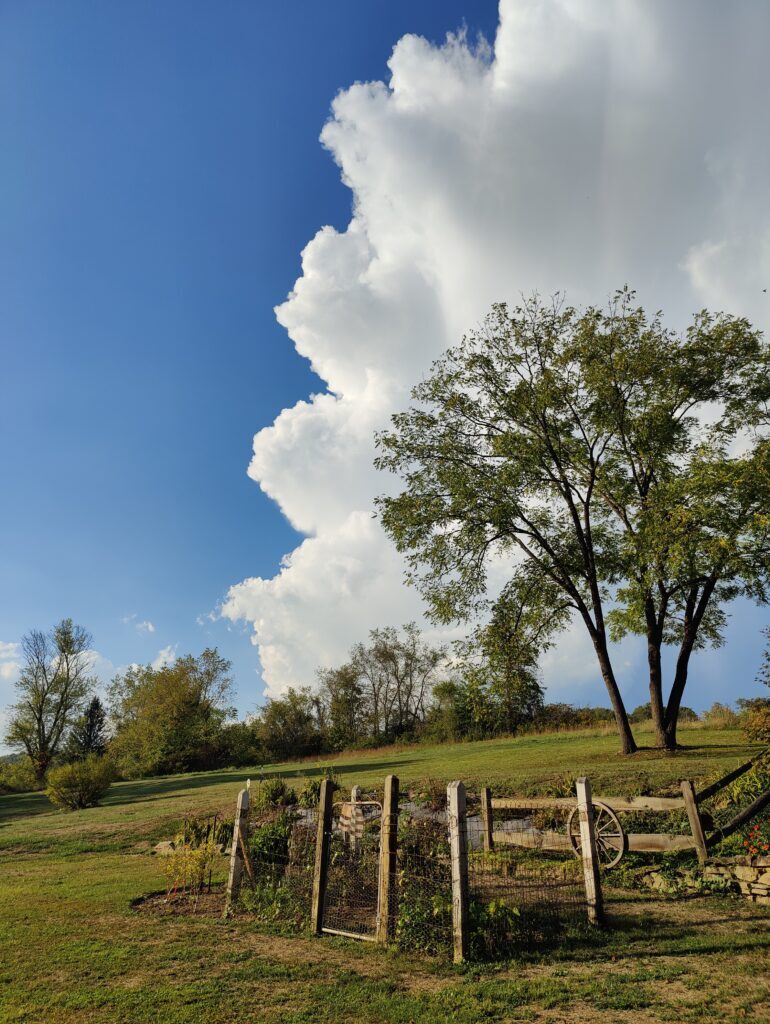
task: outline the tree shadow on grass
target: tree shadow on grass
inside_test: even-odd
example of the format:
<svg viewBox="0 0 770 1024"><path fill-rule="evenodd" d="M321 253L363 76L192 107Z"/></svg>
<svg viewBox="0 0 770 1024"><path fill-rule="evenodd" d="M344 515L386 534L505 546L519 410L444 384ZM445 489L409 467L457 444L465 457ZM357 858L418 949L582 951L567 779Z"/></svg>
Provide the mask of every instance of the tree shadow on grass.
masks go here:
<svg viewBox="0 0 770 1024"><path fill-rule="evenodd" d="M187 793L215 786L230 785L242 787L249 778L255 785L263 778L280 777L288 780L318 777L330 766L338 777L381 771L385 773L394 768L412 764L413 760L401 759L397 762L392 761L368 762L364 765L336 765L329 763L312 767L305 765L288 771L278 766L252 767L248 769L224 770L219 772L182 775L146 779L116 784L104 801L104 805L116 805L168 798L172 796L183 796Z"/></svg>
<svg viewBox="0 0 770 1024"><path fill-rule="evenodd" d="M398 758L339 765L329 760L313 764L299 762L293 767L275 765L257 766L241 769L224 769L216 771L173 775L115 783L102 802L102 806L109 807L179 797L215 786L230 785L241 788L249 778L255 783L262 779L279 776L289 780L317 777L330 768L339 778L375 772L389 773L415 763L417 759L405 759L400 754ZM44 793L25 793L0 796L0 824L9 824L15 819L52 812L53 808Z"/></svg>
<svg viewBox="0 0 770 1024"><path fill-rule="evenodd" d="M53 812L54 808L44 793L40 792L9 794L0 797L0 825L10 824L14 819L46 813Z"/></svg>
<svg viewBox="0 0 770 1024"><path fill-rule="evenodd" d="M770 915L757 911L746 913L742 907L733 916L726 911L718 916L707 914L707 907L693 908L693 916L678 920L671 916L666 904L657 904L636 914L623 907L622 903L639 904L635 899L625 900L614 898L606 910L606 922L603 928L585 929L569 943L554 951L554 958L569 962L583 960L587 954L600 960L609 958L613 961L634 960L641 958L679 958L715 954L760 953L770 949ZM672 907L678 907L678 901L671 901ZM756 926L761 923L765 925L764 930Z"/></svg>

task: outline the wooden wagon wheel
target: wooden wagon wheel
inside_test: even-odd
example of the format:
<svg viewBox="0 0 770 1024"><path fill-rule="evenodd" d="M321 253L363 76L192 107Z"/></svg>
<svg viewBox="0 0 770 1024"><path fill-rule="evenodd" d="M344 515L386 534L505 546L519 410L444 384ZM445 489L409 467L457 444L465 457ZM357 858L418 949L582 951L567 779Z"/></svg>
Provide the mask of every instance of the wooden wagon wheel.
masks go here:
<svg viewBox="0 0 770 1024"><path fill-rule="evenodd" d="M625 850L626 840L621 824L613 810L606 804L599 802L593 802L594 831L600 868L609 869L617 865L621 859ZM576 806L571 812L567 825L567 832L570 843L576 856L582 856L580 828L579 808Z"/></svg>

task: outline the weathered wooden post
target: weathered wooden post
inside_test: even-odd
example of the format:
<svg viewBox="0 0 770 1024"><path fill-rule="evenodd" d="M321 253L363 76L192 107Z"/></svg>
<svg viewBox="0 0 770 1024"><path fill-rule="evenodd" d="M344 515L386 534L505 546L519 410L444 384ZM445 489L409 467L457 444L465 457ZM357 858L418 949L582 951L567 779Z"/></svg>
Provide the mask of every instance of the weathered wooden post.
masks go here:
<svg viewBox="0 0 770 1024"><path fill-rule="evenodd" d="M386 944L394 932L395 912L397 859L399 780L395 775L390 775L385 778L384 796L382 810L379 867L377 916L376 929L376 941Z"/></svg>
<svg viewBox="0 0 770 1024"><path fill-rule="evenodd" d="M246 846L250 797L248 787L239 792L234 820L229 873L224 914L225 918L231 913L233 905L239 895L244 867L244 851Z"/></svg>
<svg viewBox="0 0 770 1024"><path fill-rule="evenodd" d="M326 778L321 781L319 797L316 846L311 909L311 928L316 935L322 934L324 902L328 873L329 852L332 822L333 798L334 785L331 779Z"/></svg>
<svg viewBox="0 0 770 1024"><path fill-rule="evenodd" d="M586 777L580 777L576 781L577 802L579 817L582 857L587 904L588 919L592 924L603 925L604 917L598 854L594 823L592 797L590 783Z"/></svg>
<svg viewBox="0 0 770 1024"><path fill-rule="evenodd" d="M466 806L466 793L464 785L460 780L449 783L447 790L448 804L447 808L450 843L450 851L452 886L453 954L454 962L458 963L467 959L469 942L469 893Z"/></svg>
<svg viewBox="0 0 770 1024"><path fill-rule="evenodd" d="M699 862L704 865L708 858L708 850L702 822L698 808L694 784L691 780L682 780L681 788L692 834Z"/></svg>
<svg viewBox="0 0 770 1024"><path fill-rule="evenodd" d="M493 812L491 800L491 790L487 787L483 787L481 791L481 805L483 848L485 852L490 852L494 850L493 831Z"/></svg>

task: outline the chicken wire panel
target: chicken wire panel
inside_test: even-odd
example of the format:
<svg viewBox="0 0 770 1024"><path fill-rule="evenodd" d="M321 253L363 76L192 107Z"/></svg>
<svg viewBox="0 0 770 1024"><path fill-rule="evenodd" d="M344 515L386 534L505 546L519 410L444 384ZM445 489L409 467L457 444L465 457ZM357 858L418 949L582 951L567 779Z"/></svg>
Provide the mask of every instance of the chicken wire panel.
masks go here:
<svg viewBox="0 0 770 1024"><path fill-rule="evenodd" d="M394 940L400 949L444 956L452 956L452 881L449 837L446 815L442 811L429 816L401 813L398 826L396 882L391 898L391 912L394 923Z"/></svg>
<svg viewBox="0 0 770 1024"><path fill-rule="evenodd" d="M317 813L315 809L280 807L259 814L248 825L248 843L254 878L244 880L240 900L243 907L254 914L258 919L292 929L303 929L309 926L310 919L317 826Z"/></svg>
<svg viewBox="0 0 770 1024"><path fill-rule="evenodd" d="M378 912L380 849L382 817L382 805L374 800L336 803L333 808L331 829L328 834L329 854L323 909L323 931L364 939L374 940L377 928Z"/></svg>
<svg viewBox="0 0 770 1024"><path fill-rule="evenodd" d="M582 862L571 853L528 849L524 847L500 844L489 850L484 850L482 822L479 818L469 817L466 823L468 835L468 882L471 956L498 957L526 948L547 947L586 919L586 901Z"/></svg>

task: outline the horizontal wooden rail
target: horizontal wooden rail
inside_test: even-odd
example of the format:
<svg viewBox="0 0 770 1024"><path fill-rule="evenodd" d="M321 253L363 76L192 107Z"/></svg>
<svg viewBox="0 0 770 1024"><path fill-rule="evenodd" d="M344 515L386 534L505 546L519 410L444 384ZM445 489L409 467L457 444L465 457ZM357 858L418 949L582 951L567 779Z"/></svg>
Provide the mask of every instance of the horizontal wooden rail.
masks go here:
<svg viewBox="0 0 770 1024"><path fill-rule="evenodd" d="M539 832L524 830L518 832L502 831L494 831L491 835L495 846L509 845L534 849L557 850L571 850L572 847L568 837L564 834L547 831Z"/></svg>
<svg viewBox="0 0 770 1024"><path fill-rule="evenodd" d="M614 811L640 811L644 810L660 812L666 812L686 809L683 797L651 797L593 796L593 802L606 804ZM492 798L491 803L493 809L530 810L556 808L575 808L576 802L575 798Z"/></svg>
<svg viewBox="0 0 770 1024"><path fill-rule="evenodd" d="M491 803L493 810L500 809L519 809L523 810L557 808L576 808L576 798L521 798L492 798Z"/></svg>
<svg viewBox="0 0 770 1024"><path fill-rule="evenodd" d="M639 833L631 833L626 836L627 842L627 849L631 852L669 852L697 848L693 835L658 833L643 834Z"/></svg>
<svg viewBox="0 0 770 1024"><path fill-rule="evenodd" d="M495 831L492 836L495 847L507 845L527 848L558 851L573 849L567 835L550 831L538 832L523 831L517 832ZM626 849L631 852L669 852L695 848L694 838L690 835L658 833L631 833L626 835Z"/></svg>

